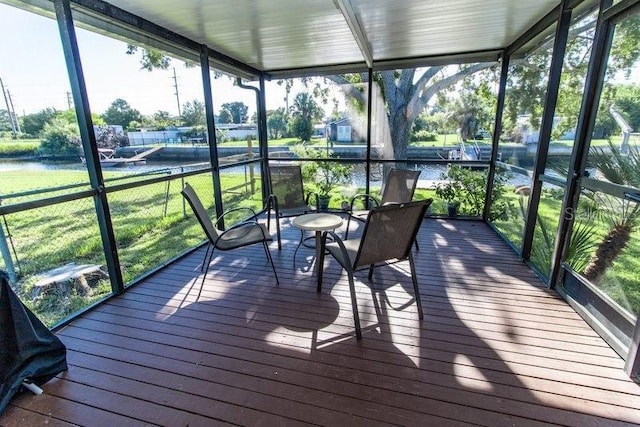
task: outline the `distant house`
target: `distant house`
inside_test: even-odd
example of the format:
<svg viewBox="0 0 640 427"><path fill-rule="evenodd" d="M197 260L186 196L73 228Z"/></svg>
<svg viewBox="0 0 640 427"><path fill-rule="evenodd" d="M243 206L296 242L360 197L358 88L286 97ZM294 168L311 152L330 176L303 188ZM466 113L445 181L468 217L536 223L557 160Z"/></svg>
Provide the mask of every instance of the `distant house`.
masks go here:
<svg viewBox="0 0 640 427"><path fill-rule="evenodd" d="M340 142L365 141L366 132L366 123L362 120L345 117L329 123L327 125L327 137L329 141Z"/></svg>
<svg viewBox="0 0 640 427"><path fill-rule="evenodd" d="M314 129L312 137L315 138L325 138L327 135L327 126L323 124L318 124L320 125L314 125Z"/></svg>
<svg viewBox="0 0 640 427"><path fill-rule="evenodd" d="M181 142L202 143L206 143L206 129L202 127L198 135L192 135L194 127L180 127L176 128L169 128L162 131L144 130L128 132L129 141L131 145L145 145L159 143L177 143ZM244 140L250 135L256 140L258 136L257 124L216 124L216 128L218 132L218 137L222 139L219 142L230 140Z"/></svg>

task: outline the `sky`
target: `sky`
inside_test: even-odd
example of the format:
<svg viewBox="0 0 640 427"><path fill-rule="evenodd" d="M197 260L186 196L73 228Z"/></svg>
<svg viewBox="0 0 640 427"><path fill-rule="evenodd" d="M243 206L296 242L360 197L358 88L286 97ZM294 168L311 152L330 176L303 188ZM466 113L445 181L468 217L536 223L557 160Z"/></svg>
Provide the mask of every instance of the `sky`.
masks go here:
<svg viewBox="0 0 640 427"><path fill-rule="evenodd" d="M91 111L99 114L103 113L115 99L122 98L143 114L150 115L159 110L167 111L172 115L178 115L178 102L176 98L173 75L175 66L180 104L197 99L203 102L201 72L199 67L188 69L180 60L173 60L171 69L150 71L140 70L140 55L126 55L126 43L77 28L76 30ZM57 25L55 20L0 3L0 77L18 115L30 114L49 107L64 110L69 109L70 86ZM255 92L234 87L230 78L212 79L215 113L219 111L222 104L228 102L244 102L249 108L249 117L255 112ZM267 84L267 109L274 109L284 105L284 90L273 82ZM0 109L6 109L4 98L0 97Z"/></svg>

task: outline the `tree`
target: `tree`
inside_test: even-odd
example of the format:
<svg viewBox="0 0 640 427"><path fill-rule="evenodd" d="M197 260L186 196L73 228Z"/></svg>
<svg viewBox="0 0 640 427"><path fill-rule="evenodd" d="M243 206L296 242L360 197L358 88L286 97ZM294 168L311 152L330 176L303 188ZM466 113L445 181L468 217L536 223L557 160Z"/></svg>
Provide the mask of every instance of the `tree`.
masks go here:
<svg viewBox="0 0 640 427"><path fill-rule="evenodd" d="M282 137L286 130L287 124L286 113L285 109L281 107L275 110L271 110L267 111L267 130L270 138L274 139L278 139Z"/></svg>
<svg viewBox="0 0 640 427"><path fill-rule="evenodd" d="M309 141L313 133L313 126L315 122L321 121L324 112L309 93L303 92L297 94L291 108L291 112L293 119L291 124L292 134L294 135L303 141Z"/></svg>
<svg viewBox="0 0 640 427"><path fill-rule="evenodd" d="M55 117L58 112L55 108L46 108L36 113L28 114L21 118L21 128L22 132L32 137L36 137L40 135L45 126L45 124L51 121Z"/></svg>
<svg viewBox="0 0 640 427"><path fill-rule="evenodd" d="M614 261L622 252L630 240L633 231L640 222L640 204L604 194L596 193L596 202L601 208L602 219L609 225L609 230L600 243L596 246L596 250L582 274L593 283L598 284L604 276L608 268L612 266ZM640 188L640 148L634 145L630 146L628 155L623 154L618 147L609 141L609 150L605 151L601 148L592 147L589 160L608 181L616 184Z"/></svg>
<svg viewBox="0 0 640 427"><path fill-rule="evenodd" d="M222 110L227 110L231 115L233 119L233 123L241 124L246 122L248 118L248 107L242 102L231 102L222 104Z"/></svg>
<svg viewBox="0 0 640 427"><path fill-rule="evenodd" d="M142 116L140 112L130 106L126 100L119 98L114 100L108 109L101 116L107 124L116 125L120 125L127 129L130 123L134 121L138 122L142 121Z"/></svg>
<svg viewBox="0 0 640 427"><path fill-rule="evenodd" d="M221 109L218 116L218 123L223 124L229 124L233 123L233 117L230 111L226 109Z"/></svg>
<svg viewBox="0 0 640 427"><path fill-rule="evenodd" d="M472 82L465 82L461 90L459 91L460 97L454 101L450 115L450 119L458 130L460 130L460 136L463 141L471 139L475 139L475 136L482 127L489 127L495 108L494 98L491 94L487 97L489 91L486 82L483 82L478 85Z"/></svg>
<svg viewBox="0 0 640 427"><path fill-rule="evenodd" d="M10 116L7 110L0 110L0 132L7 131L11 131L12 129L11 123Z"/></svg>
<svg viewBox="0 0 640 427"><path fill-rule="evenodd" d="M387 107L386 111L394 157L399 160L406 159L409 136L414 122L423 111L432 98L441 91L451 87L465 78L477 72L492 67L496 63L478 63L454 67L436 66L423 69L408 69L383 71L374 73L374 81L380 88ZM338 84L357 105L364 105L366 93L360 90L361 85L355 83L368 83L368 74L356 74L328 76L328 79Z"/></svg>
<svg viewBox="0 0 640 427"><path fill-rule="evenodd" d="M206 121L205 108L204 103L198 100L191 100L193 101L188 101L183 105L182 112L182 121L185 126L206 126Z"/></svg>

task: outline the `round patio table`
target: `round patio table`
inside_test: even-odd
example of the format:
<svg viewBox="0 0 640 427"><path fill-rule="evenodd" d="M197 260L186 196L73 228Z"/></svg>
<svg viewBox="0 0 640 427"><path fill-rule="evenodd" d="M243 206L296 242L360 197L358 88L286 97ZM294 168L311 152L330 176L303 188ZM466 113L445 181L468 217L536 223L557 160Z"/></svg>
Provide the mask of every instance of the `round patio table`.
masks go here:
<svg viewBox="0 0 640 427"><path fill-rule="evenodd" d="M292 220L292 224L301 231L301 238L294 253L294 266L295 264L295 257L299 248L303 244L304 238L304 231L315 231L316 266L316 275L318 272L320 267L318 261L320 257L321 244L320 243L321 236L323 231L334 230L343 224L343 219L338 215L327 213L311 213L298 216Z"/></svg>

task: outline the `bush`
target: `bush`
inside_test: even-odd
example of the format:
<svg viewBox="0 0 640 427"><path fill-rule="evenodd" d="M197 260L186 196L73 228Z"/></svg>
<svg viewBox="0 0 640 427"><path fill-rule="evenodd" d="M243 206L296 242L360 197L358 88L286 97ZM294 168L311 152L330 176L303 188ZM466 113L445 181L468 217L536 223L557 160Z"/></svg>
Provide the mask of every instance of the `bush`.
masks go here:
<svg viewBox="0 0 640 427"><path fill-rule="evenodd" d="M43 153L54 155L63 155L78 154L81 144L78 126L74 123L70 123L63 119L55 118L50 122L45 124L42 135L41 149Z"/></svg>
<svg viewBox="0 0 640 427"><path fill-rule="evenodd" d="M436 189L436 195L448 204L457 204L462 214L473 216L482 215L486 196L486 185L488 178L488 168L481 171L474 171L469 168L456 165L448 165L447 174L443 173L441 178L447 181L438 185ZM496 173L494 181L493 190L490 200L491 205L489 215L489 220L507 220L510 208L508 199L504 197L506 190L504 185L509 175L502 173Z"/></svg>
<svg viewBox="0 0 640 427"><path fill-rule="evenodd" d="M411 135L410 140L410 142L414 142L427 141L429 142L438 140L437 139L437 134L426 130L420 130L422 131L415 132Z"/></svg>

